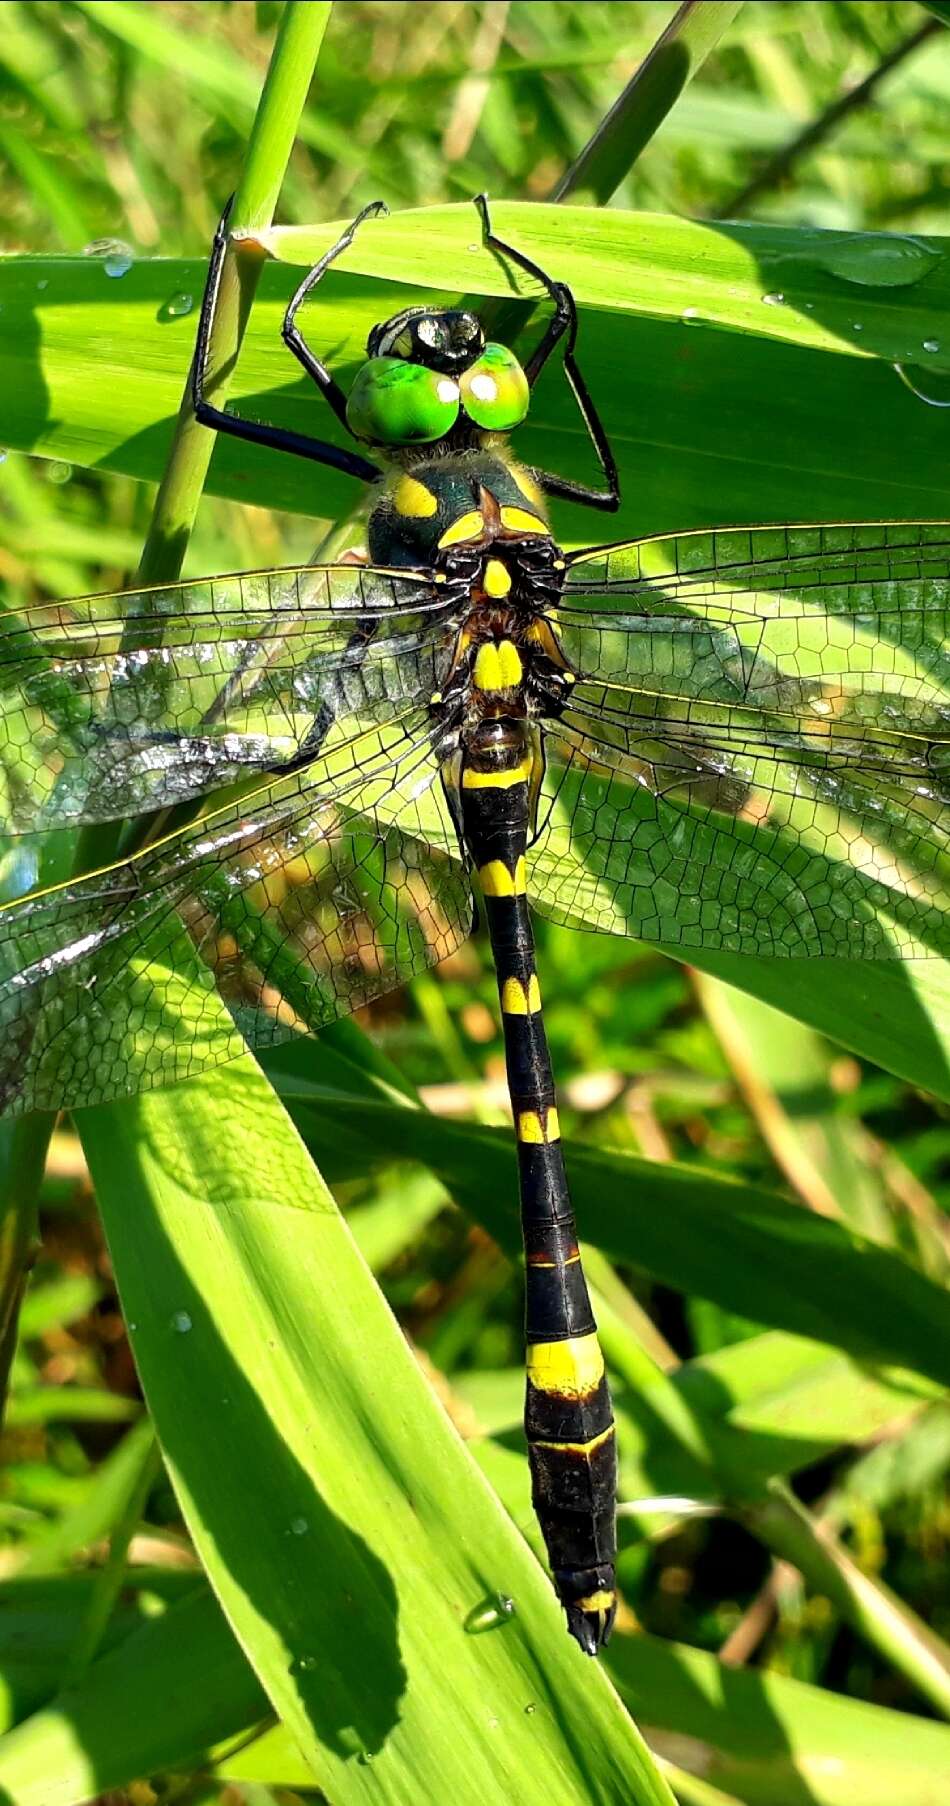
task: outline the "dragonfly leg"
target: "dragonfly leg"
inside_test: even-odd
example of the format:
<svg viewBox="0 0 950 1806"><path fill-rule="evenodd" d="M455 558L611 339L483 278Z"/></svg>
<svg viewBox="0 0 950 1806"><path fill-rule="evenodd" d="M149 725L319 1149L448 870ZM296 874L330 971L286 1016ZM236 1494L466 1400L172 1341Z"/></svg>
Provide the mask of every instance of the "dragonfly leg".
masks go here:
<svg viewBox="0 0 950 1806"><path fill-rule="evenodd" d="M540 282L554 304L555 312L540 343L525 364L525 372L531 389L558 342L565 338L563 361L565 374L607 483L607 488L597 489L551 473L536 471L537 480L546 493L606 511L616 511L620 502L619 475L609 440L576 359L577 311L572 291L567 284L554 280L539 265L495 234L492 230L487 197L483 194L476 197L475 205L482 220L484 243Z"/></svg>
<svg viewBox="0 0 950 1806"><path fill-rule="evenodd" d="M192 402L196 419L204 426L249 442L300 456L368 482L375 482L380 474L377 466L355 452L315 437L263 422L247 419L219 408L207 400L204 392L212 328L216 312L223 266L228 244L228 224L232 205L229 201L216 228L201 309L191 374Z"/></svg>
<svg viewBox="0 0 950 1806"><path fill-rule="evenodd" d="M389 214L385 201L377 200L364 207L337 241L314 266L300 284L287 308L281 330L284 342L317 384L323 396L346 429L350 431L346 418L347 398L327 367L308 346L296 322L298 309L322 278L330 264L351 244L359 227L366 219Z"/></svg>

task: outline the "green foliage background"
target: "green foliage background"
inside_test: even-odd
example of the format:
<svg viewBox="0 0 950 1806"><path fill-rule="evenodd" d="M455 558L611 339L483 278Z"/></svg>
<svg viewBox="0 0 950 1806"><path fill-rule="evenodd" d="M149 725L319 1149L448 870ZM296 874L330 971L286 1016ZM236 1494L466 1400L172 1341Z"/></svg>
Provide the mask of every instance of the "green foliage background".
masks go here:
<svg viewBox="0 0 950 1806"><path fill-rule="evenodd" d="M557 1615L449 1431L416 1402L405 1347L363 1292L363 1271L259 1079L242 1068L193 1107L160 1097L56 1131L41 1195L44 1244L25 1305L4 1446L1 1663L10 1733L0 1741L0 1799L68 1802L147 1773L177 1771L188 1799L276 1806L321 1783L330 1799L663 1799L606 1686L558 1641ZM683 1801L816 1806L930 1802L947 1772L950 1608L946 1311L948 1151L945 996L878 973L852 1018L806 974L763 976L755 999L634 945L547 928L540 933L545 1000L581 1217L619 1401L626 1501L665 1500L622 1521L625 1610L608 1669ZM0 46L0 203L5 251L40 260L0 265L0 434L15 446L0 470L0 573L9 604L124 585L136 567L190 350L207 240L238 172L281 9L268 4L77 4L6 4ZM769 235L721 234L722 272L666 218L611 237L610 214L590 228L603 266L577 276L592 373L622 454L627 532L739 519L946 514L946 416L899 386L895 359L941 400L950 325L939 271L924 288L854 288L850 321L833 280L778 280ZM479 939L441 970L307 1053L268 1067L428 1378L518 1526L533 1538L519 1434L520 1289L492 973ZM544 201L671 15L666 4L338 5L282 194L280 219L309 224L346 217L380 194L394 211L471 199ZM927 21L918 5L747 4L613 198L615 209L720 220L762 162ZM950 41L938 29L743 218L767 225L945 235ZM367 1499L383 1570L410 1546L420 1591L363 1671L348 1672L333 1617L320 1618L330 1548L292 1532L309 1667L290 1672L255 1591L286 1567L286 1528L268 1533L251 1462L280 1468L309 1388L336 1429L335 1509ZM219 449L184 574L303 561L351 500L341 482L230 446ZM327 293L331 348L345 369L371 322L427 281L469 287L481 279L457 215L422 222L418 271L395 238ZM268 267L232 393L302 425L311 397L287 369L275 328L294 273ZM243 1382L271 1384L289 1418L280 1435L231 1448L214 1351L180 1359L202 1307L233 1336ZM216 1233L207 1198L232 1202L244 1245L219 1249L221 1305L180 1269L161 1290L166 1247ZM433 1558L467 1601L512 1592L518 1612L484 1636L449 1640ZM178 1501L154 1456L89 1182L93 1174ZM114 282L123 335L101 311L105 267L62 258L106 237L129 245L136 263ZM199 1579L193 1542L297 1749L279 1726L247 1743L269 1704ZM407 1444L372 1466L367 1414L385 1414L390 1381ZM194 1485L200 1451L235 1479L232 1519ZM556 435L559 469L584 456L554 397L539 428ZM241 1188L256 1124L274 1196ZM415 1445L430 1448L441 1488L409 1497ZM119 1597L102 1562L109 1534L132 1561ZM9 895L35 876L21 849L2 868ZM360 1689L370 1702L348 1748L339 1729ZM597 524L563 513L566 538L597 538ZM232 1158L224 1153L236 1119L251 1128ZM48 392L31 393L22 373L39 367Z"/></svg>

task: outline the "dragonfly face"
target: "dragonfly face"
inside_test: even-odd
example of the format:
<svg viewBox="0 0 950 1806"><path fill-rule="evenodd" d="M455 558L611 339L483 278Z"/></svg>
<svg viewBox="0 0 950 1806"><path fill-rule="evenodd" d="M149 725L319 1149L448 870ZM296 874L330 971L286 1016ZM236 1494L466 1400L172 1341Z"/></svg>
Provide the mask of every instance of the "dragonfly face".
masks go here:
<svg viewBox="0 0 950 1806"><path fill-rule="evenodd" d="M572 1635L593 1653L614 1620L614 1450L611 1408L567 1191L528 904L560 923L654 940L682 954L704 949L778 958L919 958L950 955L950 525L930 522L729 528L561 554L547 525L546 498L567 495L601 509L617 506L616 466L575 357L576 318L570 293L489 231L485 243L546 284L554 316L519 376L528 391L556 346L604 474L602 490L520 465L476 409L524 402L506 350L493 396L474 382L491 350L463 311L407 310L371 335L367 374L347 398L301 336L296 312L353 229L305 280L289 307L283 334L342 423L385 452L385 468L346 448L219 412L204 397L203 370L227 233L216 237L194 363L197 418L220 430L340 468L375 485L369 525L369 562L247 574L56 604L0 618L0 833L70 827L188 804L188 819L159 840L129 840L116 864L0 909L0 1107L9 1111L101 1102L321 1027L440 961L471 931L475 873L495 954L517 1148L526 1261L527 1430L537 1510Z"/></svg>

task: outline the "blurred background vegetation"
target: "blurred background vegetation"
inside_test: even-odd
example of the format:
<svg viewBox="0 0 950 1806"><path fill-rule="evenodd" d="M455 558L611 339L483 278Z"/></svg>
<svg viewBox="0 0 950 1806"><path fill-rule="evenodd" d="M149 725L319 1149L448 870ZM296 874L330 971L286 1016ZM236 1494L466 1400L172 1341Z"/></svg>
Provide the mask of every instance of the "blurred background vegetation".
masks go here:
<svg viewBox="0 0 950 1806"><path fill-rule="evenodd" d="M542 927L547 1018L571 1135L760 1182L920 1256L932 1272L946 1263L950 1120L930 1098L766 1010L737 1019L727 994L643 947ZM671 15L670 5L582 1L419 4L365 2L336 7L281 202L286 222L338 219L380 194L394 210L468 198L481 189L503 198L546 199ZM279 11L270 3L6 3L0 33L0 217L5 251L72 252L107 238L145 256L203 255L222 201L234 186ZM915 3L747 4L613 199L618 207L833 227L947 231L950 44L940 24ZM7 1574L80 1512L103 1462L114 1461L139 1407L135 1375L77 1141L65 1123L56 1134L43 1194L44 1247L24 1313L0 1494ZM929 1714L932 1707L743 1529L712 1517L630 1545L622 1558L625 1597L646 1629L856 1696ZM521 1360L521 1279L494 1244L415 1172L395 1170L345 1196L419 1357L485 1416L492 1375L506 1376ZM798 1477L800 1496L828 1514L867 1573L883 1578L940 1633L950 1635L950 1509L942 1485L949 1438L934 1434L848 1448ZM135 569L153 497L132 480L11 454L0 472L0 574L13 601L120 587ZM387 1000L362 1019L434 1110L499 1116L504 1066L486 950L478 940L408 994ZM187 555L186 575L305 559L329 524L208 497ZM625 1276L654 1326L662 1359L707 1355L756 1329L703 1300L647 1285L635 1272ZM870 94L745 201L742 196L787 144L870 76ZM155 1549L188 1561L173 1495L160 1481L148 1505Z"/></svg>

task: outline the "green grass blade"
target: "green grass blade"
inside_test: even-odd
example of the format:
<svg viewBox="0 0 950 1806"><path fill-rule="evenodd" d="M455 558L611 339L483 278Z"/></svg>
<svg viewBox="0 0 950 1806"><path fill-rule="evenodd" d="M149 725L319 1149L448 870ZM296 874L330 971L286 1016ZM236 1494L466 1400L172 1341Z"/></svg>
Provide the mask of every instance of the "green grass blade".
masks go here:
<svg viewBox="0 0 950 1806"><path fill-rule="evenodd" d="M550 1764L557 1764L565 1802L601 1799L607 1774L637 1803L668 1799L597 1667L584 1661L565 1633L550 1586L491 1495L429 1392L331 1202L272 1093L248 1061L195 1084L82 1115L81 1129L151 1409L191 1532L230 1622L278 1711L335 1801L438 1796L476 1789L480 1799L546 1799ZM497 1591L515 1598L517 1613L492 1635L466 1635L466 1617Z"/></svg>
<svg viewBox="0 0 950 1806"><path fill-rule="evenodd" d="M553 193L556 200L575 198L601 205L609 200L741 8L742 0L685 0Z"/></svg>
<svg viewBox="0 0 950 1806"><path fill-rule="evenodd" d="M610 1668L630 1708L653 1727L655 1744L750 1806L889 1806L936 1806L950 1765L950 1730L908 1714L844 1698L778 1674L728 1669L707 1652L644 1636L618 1639L611 1649Z"/></svg>
<svg viewBox="0 0 950 1806"><path fill-rule="evenodd" d="M620 459L626 505L612 530L617 536L747 518L759 520L941 516L947 503L939 478L945 416L910 397L890 368L873 369L863 353L905 357L926 338L948 343L941 324L950 303L950 260L945 256L910 287L857 288L808 260L842 237L776 228L714 228L653 216L500 205L498 226L576 285L582 314L580 342L589 387L599 398ZM6 445L154 480L160 475L192 350L196 315L168 317L165 304L178 293L200 296L206 266L199 260L140 261L118 282L89 259L0 259L0 355ZM370 223L310 310L308 326L346 384L361 361L372 322L433 288L444 295L448 269L456 292L508 294L504 270L477 248L471 209L451 207ZM280 317L296 281L293 272L265 269L232 388L232 405L303 431L333 426L279 342ZM352 485L331 471L314 476L305 462L230 443L217 446L209 485L215 492L331 517L352 505ZM571 395L553 373L540 389L533 424L522 435L524 453L576 472L582 453ZM303 258L330 244L334 227L273 239L278 247ZM577 543L592 537L591 521L575 508L556 517ZM761 296L782 281L801 305L765 306ZM918 354L936 367L943 354Z"/></svg>

